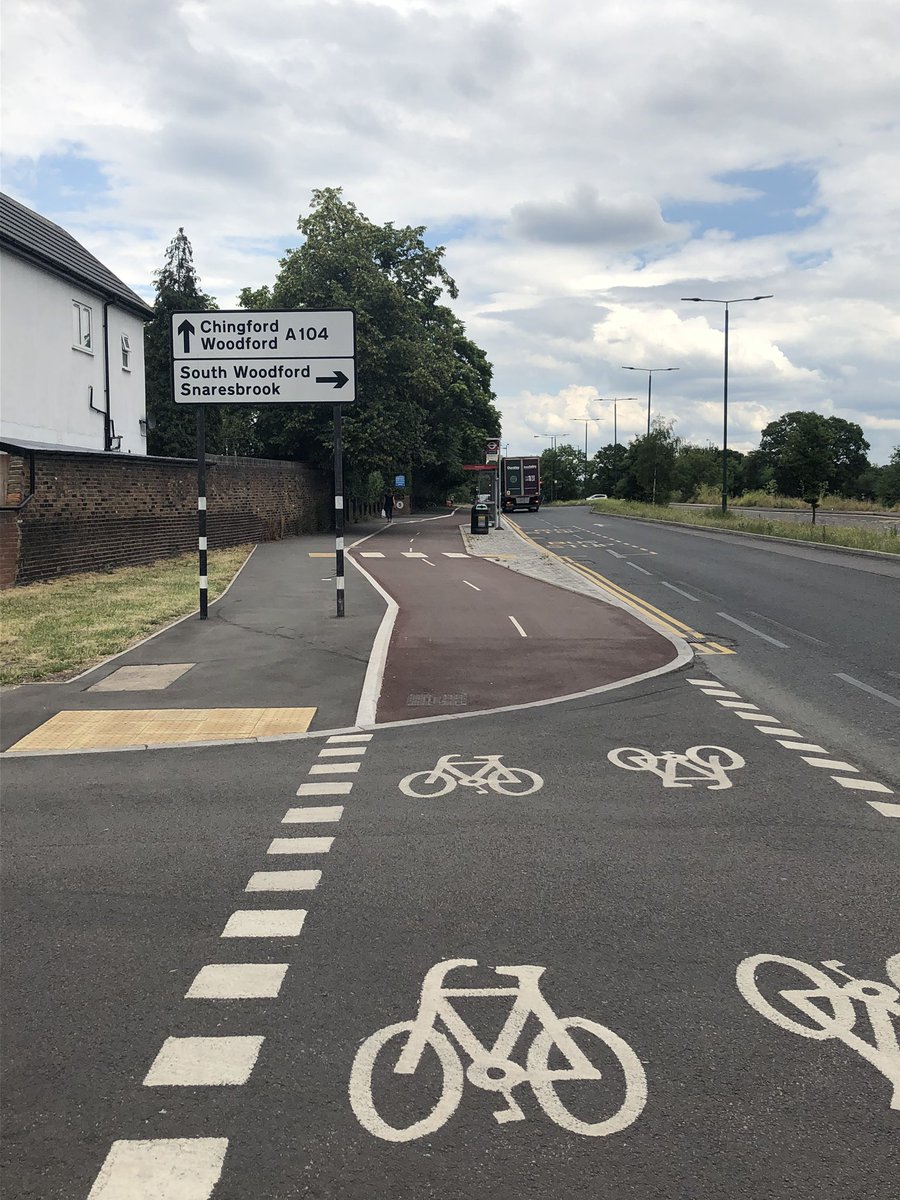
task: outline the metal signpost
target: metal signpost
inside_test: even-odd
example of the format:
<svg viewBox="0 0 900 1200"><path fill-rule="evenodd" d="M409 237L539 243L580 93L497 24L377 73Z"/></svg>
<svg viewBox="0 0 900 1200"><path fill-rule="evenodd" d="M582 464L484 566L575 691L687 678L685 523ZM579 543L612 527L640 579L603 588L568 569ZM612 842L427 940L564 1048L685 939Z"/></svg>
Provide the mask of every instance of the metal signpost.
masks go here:
<svg viewBox="0 0 900 1200"><path fill-rule="evenodd" d="M344 511L341 446L341 405L356 400L355 337L355 313L351 310L295 311L271 310L257 311L173 312L171 326L173 396L176 403L196 405L197 419L198 525L200 620L206 620L208 599L205 464L205 406L209 404L265 404L334 403L334 449L337 616L345 615L343 545Z"/></svg>

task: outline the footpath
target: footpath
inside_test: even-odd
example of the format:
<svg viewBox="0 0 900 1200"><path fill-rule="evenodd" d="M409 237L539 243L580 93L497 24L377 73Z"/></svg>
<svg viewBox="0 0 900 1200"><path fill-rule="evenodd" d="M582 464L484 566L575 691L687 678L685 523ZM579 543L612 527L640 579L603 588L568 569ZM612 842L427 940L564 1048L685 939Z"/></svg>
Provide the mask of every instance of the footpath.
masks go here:
<svg viewBox="0 0 900 1200"><path fill-rule="evenodd" d="M347 529L346 617L336 618L333 534L306 536L258 545L226 593L209 607L208 621L201 622L196 613L67 682L21 686L4 693L0 750L4 757L278 740L329 730L529 703L599 689L669 668L684 659L684 650L605 597L563 563L507 528L472 537L461 523L467 512L411 518Z"/></svg>

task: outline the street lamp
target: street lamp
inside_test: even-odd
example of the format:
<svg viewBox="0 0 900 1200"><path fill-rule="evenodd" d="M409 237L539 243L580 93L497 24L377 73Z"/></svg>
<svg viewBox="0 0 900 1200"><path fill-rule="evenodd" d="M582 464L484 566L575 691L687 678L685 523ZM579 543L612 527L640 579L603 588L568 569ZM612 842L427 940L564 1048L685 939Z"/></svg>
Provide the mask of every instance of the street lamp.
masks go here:
<svg viewBox="0 0 900 1200"><path fill-rule="evenodd" d="M585 495L587 494L588 488L588 424L591 422L600 422L603 418L597 418L588 417L584 418L571 418L571 420L579 422L584 422L585 428L584 472L584 481Z"/></svg>
<svg viewBox="0 0 900 1200"><path fill-rule="evenodd" d="M645 372L648 374L647 413L647 433L649 437L651 430L651 402L652 374L659 372L678 371L679 367L659 368L655 368L651 369L631 366L625 366L621 369L626 369L634 371Z"/></svg>
<svg viewBox="0 0 900 1200"><path fill-rule="evenodd" d="M555 453L557 440L560 435L546 434L535 434L534 437L540 439L546 438L551 440L551 448L554 453L551 463L551 502L555 502L555 473L556 457Z"/></svg>
<svg viewBox="0 0 900 1200"><path fill-rule="evenodd" d="M728 414L728 366L729 336L729 305L742 302L752 302L774 297L770 294L744 298L731 299L727 300L695 297L686 297L681 300L685 302L703 302L723 304L725 308L724 333L724 381L723 404L723 436L722 459L722 490L721 505L723 514L727 514L728 504L728 475L727 452Z"/></svg>

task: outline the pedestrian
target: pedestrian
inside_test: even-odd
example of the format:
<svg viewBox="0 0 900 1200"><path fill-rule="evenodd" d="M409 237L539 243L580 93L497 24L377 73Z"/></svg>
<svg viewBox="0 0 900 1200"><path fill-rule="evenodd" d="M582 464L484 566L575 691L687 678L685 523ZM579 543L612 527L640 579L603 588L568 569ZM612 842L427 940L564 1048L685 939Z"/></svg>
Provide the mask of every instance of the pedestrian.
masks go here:
<svg viewBox="0 0 900 1200"><path fill-rule="evenodd" d="M389 491L384 494L383 501L383 514L390 523L392 520L394 501L393 494Z"/></svg>

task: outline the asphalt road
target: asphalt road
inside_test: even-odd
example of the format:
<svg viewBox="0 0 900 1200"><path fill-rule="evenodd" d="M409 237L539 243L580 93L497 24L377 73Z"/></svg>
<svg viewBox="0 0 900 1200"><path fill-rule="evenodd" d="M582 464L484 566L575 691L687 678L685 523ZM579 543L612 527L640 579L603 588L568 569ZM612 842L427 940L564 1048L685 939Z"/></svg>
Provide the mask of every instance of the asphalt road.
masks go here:
<svg viewBox="0 0 900 1200"><path fill-rule="evenodd" d="M737 650L613 692L530 710L399 725L282 743L4 760L4 1196L24 1200L257 1200L558 1198L892 1200L900 1173L899 922L897 901L897 763L864 760L856 721L805 696L813 667L779 628L746 616L789 647L783 650L723 620L712 627ZM689 590L688 561L721 549L650 551L650 538L620 528L627 558L590 545L637 591L667 582ZM840 660L850 674L884 685L890 636L867 624L857 634L885 641ZM796 571L821 592L826 575L808 558L749 566L748 576ZM861 572L873 604L897 576ZM742 620L749 612L710 578L721 609ZM894 793L843 786L855 774ZM152 1146L156 1159L135 1166L135 1148ZM853 706L878 699L852 690ZM683 601L707 615L710 600ZM727 557L719 575L740 569Z"/></svg>
<svg viewBox="0 0 900 1200"><path fill-rule="evenodd" d="M763 545L714 533L670 528L591 512L586 506L516 514L516 523L539 543L584 565L735 653L709 656L705 664L718 677L764 705L779 705L817 737L849 748L860 766L898 781L900 773L900 562L804 547Z"/></svg>

